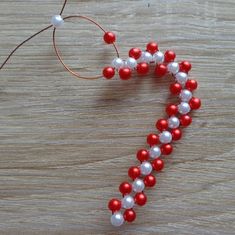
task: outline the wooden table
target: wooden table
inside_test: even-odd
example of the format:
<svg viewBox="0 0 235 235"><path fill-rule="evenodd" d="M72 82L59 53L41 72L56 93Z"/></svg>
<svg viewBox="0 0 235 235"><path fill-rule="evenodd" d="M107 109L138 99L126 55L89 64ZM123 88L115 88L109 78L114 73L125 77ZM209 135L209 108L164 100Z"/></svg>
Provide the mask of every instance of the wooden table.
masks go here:
<svg viewBox="0 0 235 235"><path fill-rule="evenodd" d="M147 134L155 131L155 121L163 116L165 104L174 100L169 94L168 89L171 79L157 79L151 76L134 78L128 81L113 80L109 81L104 80L88 81L73 79L56 60L51 41L52 31L45 32L20 49L0 74L0 234L49 234L89 234L132 234L136 235L153 234L178 234L233 235L235 230L235 176L234 123L235 26L235 0L188 0L168 1L160 0L69 1L65 10L64 15L81 14L90 16L110 30L117 33L121 56L125 58L129 49L134 46L144 48L149 40L158 40L161 50L174 49L178 56L178 60L190 60L194 66L190 77L196 78L201 86L196 95L202 99L203 105L201 110L193 114L193 123L184 133L183 139L174 145L174 154L166 158L166 166L164 171L157 175L157 186L147 192L149 202L145 207L137 209L137 220L132 224L115 230L109 223L110 214L107 208L107 203L110 198L120 196L117 189L120 182L127 180L127 170L129 166L137 164L135 153L139 149L147 146L145 142ZM15 45L48 24L52 15L57 14L63 1L0 0L0 62L4 59ZM84 21L68 22L58 32L58 43L66 62L82 74L96 74L115 57L113 47L103 45L101 38L102 33L93 26Z"/></svg>

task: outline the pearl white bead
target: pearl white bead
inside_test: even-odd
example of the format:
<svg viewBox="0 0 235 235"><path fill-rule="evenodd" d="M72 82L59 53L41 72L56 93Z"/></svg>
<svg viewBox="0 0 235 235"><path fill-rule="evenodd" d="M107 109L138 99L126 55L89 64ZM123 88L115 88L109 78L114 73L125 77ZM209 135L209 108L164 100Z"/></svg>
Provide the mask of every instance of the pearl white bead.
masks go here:
<svg viewBox="0 0 235 235"><path fill-rule="evenodd" d="M181 102L178 106L178 109L179 113L184 114L185 114L189 113L191 109L189 104L185 102Z"/></svg>
<svg viewBox="0 0 235 235"><path fill-rule="evenodd" d="M192 98L192 94L189 90L185 89L181 91L180 96L180 97L183 102L187 102Z"/></svg>
<svg viewBox="0 0 235 235"><path fill-rule="evenodd" d="M158 51L159 52L154 53L153 57L153 61L156 63L160 63L164 61L164 54L162 52Z"/></svg>
<svg viewBox="0 0 235 235"><path fill-rule="evenodd" d="M61 27L63 25L64 21L62 17L60 16L62 15L54 15L51 20L51 24L56 28Z"/></svg>
<svg viewBox="0 0 235 235"><path fill-rule="evenodd" d="M134 200L132 196L128 195L126 195L122 200L122 207L126 209L129 209L133 207L134 205Z"/></svg>
<svg viewBox="0 0 235 235"><path fill-rule="evenodd" d="M187 74L183 72L180 72L175 75L176 81L182 85L186 85L184 84L186 83L188 79L188 75Z"/></svg>
<svg viewBox="0 0 235 235"><path fill-rule="evenodd" d="M149 175L152 171L152 165L148 162L147 161L143 162L140 166L141 174L144 175Z"/></svg>
<svg viewBox="0 0 235 235"><path fill-rule="evenodd" d="M153 57L152 54L151 54L148 52L142 52L142 54L139 60L139 62L142 62L149 63L153 61Z"/></svg>
<svg viewBox="0 0 235 235"><path fill-rule="evenodd" d="M137 61L133 58L128 58L125 63L125 67L126 66L131 69L135 69L137 66Z"/></svg>
<svg viewBox="0 0 235 235"><path fill-rule="evenodd" d="M112 66L118 70L123 67L124 67L124 61L120 58L115 58L112 62Z"/></svg>
<svg viewBox="0 0 235 235"><path fill-rule="evenodd" d="M179 72L179 64L175 62L171 62L173 63L169 63L167 67L169 72L172 72L170 73L175 74Z"/></svg>
<svg viewBox="0 0 235 235"><path fill-rule="evenodd" d="M124 222L124 220L123 215L119 212L117 212L112 215L110 220L112 225L116 227L117 227L121 226Z"/></svg>
<svg viewBox="0 0 235 235"><path fill-rule="evenodd" d="M160 157L161 153L161 151L159 147L155 146L151 147L151 149L149 151L150 158L155 159L159 157Z"/></svg>
<svg viewBox="0 0 235 235"><path fill-rule="evenodd" d="M172 137L171 133L167 131L163 131L160 135L160 137L159 138L161 143L166 144L170 143L172 141Z"/></svg>
<svg viewBox="0 0 235 235"><path fill-rule="evenodd" d="M173 116L168 119L168 124L169 128L174 129L178 127L179 127L180 123L179 119L177 117Z"/></svg>
<svg viewBox="0 0 235 235"><path fill-rule="evenodd" d="M144 182L140 179L135 179L135 180L132 185L133 191L136 192L142 192L144 190L145 186Z"/></svg>

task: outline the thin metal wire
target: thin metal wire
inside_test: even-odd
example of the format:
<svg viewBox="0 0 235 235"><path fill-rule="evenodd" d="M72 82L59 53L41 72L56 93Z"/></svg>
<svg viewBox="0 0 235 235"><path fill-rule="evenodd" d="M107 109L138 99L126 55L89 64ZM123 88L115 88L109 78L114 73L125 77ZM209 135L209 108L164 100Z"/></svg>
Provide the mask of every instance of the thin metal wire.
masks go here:
<svg viewBox="0 0 235 235"><path fill-rule="evenodd" d="M64 10L67 3L67 0L65 0L61 10L60 13L60 15L62 15Z"/></svg>
<svg viewBox="0 0 235 235"><path fill-rule="evenodd" d="M41 33L47 30L53 26L54 25L50 25L46 27L34 34L19 44L15 47L5 60L0 67L0 71L2 69L12 56L19 48L27 42L31 40L31 39L35 37Z"/></svg>
<svg viewBox="0 0 235 235"><path fill-rule="evenodd" d="M12 51L7 57L1 65L0 68L0 70L4 67L9 60L17 50L27 42L29 41L38 35L52 27L54 25L50 25L37 32L31 36L29 37L25 40L16 46ZM67 3L67 0L65 0L62 7L60 14L60 16L63 12Z"/></svg>
<svg viewBox="0 0 235 235"><path fill-rule="evenodd" d="M55 50L56 55L59 60L66 70L71 74L77 78L81 79L92 80L99 79L103 77L103 75L99 75L90 77L82 76L80 75L69 67L69 66L65 64L64 60L63 60L61 55L59 52L56 42L56 28L54 28L53 33L53 46ZM88 17L80 15L72 15L70 16L64 17L64 20L75 18L79 18L84 19L88 21L89 21L94 24L99 28L105 33L106 31L102 26L95 21L91 19ZM119 52L117 47L115 43L113 43L113 46L115 50L117 57L119 57Z"/></svg>
<svg viewBox="0 0 235 235"><path fill-rule="evenodd" d="M91 80L98 79L103 77L103 75L100 75L91 77L87 77L79 75L78 73L74 71L67 65L65 63L60 54L56 44L56 29L54 26L53 35L53 45L56 55L58 59L67 71L71 74L78 78L83 79L87 79ZM17 50L27 42L43 32L53 27L52 23L51 25L48 26L42 29L31 36L16 46L3 62L0 67L0 70L3 69L3 68ZM105 34L106 32L106 30L99 24L95 21L91 19L88 17L80 15L72 15L62 18L65 20L73 18L79 18L84 19L92 23L102 30ZM67 0L65 0L63 4L62 8L60 12L60 15L62 15L64 11L65 7L67 3ZM115 43L113 43L113 46L115 50L117 57L119 57L119 52L117 47Z"/></svg>

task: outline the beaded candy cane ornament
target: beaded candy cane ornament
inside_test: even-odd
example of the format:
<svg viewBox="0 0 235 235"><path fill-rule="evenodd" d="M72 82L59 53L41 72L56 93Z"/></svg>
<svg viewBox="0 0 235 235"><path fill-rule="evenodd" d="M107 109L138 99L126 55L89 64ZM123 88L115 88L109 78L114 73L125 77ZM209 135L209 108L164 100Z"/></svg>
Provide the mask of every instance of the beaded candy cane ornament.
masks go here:
<svg viewBox="0 0 235 235"><path fill-rule="evenodd" d="M178 140L182 137L182 128L188 127L191 123L192 119L189 113L193 110L199 109L201 105L200 99L193 96L192 92L198 88L197 80L189 79L189 72L191 69L191 64L187 61L175 62L176 55L173 51L169 50L163 53L159 50L157 43L153 42L148 43L145 50L134 48L130 49L128 58L124 60L120 58L117 46L115 45L116 37L114 33L106 31L103 27L93 20L85 16L79 15L74 15L61 17L68 0L65 0L62 8L60 14L52 17L51 24L33 35L18 45L9 55L0 67L1 71L13 54L23 45L34 37L47 30L53 27L53 35L52 39L56 55L61 63L68 72L77 78L86 79L98 79L103 77L106 79L112 79L117 72L121 80L129 80L135 72L143 76L148 74L151 66L155 68L154 71L155 76L162 77L170 73L174 79L174 81L169 88L172 95L178 96L179 100L176 104L168 104L165 109L166 113L166 118L159 119L156 123L156 127L159 132L157 135L152 133L147 136L147 144L150 146L149 149L140 149L136 155L139 164L135 166L131 166L128 171L131 182L122 182L119 187L122 197L121 199L110 199L108 206L112 213L110 221L113 226L119 227L125 222L132 222L137 218L133 207L140 206L144 206L147 201L147 197L144 192L145 188L155 187L156 179L153 173L162 171L164 167L164 162L161 157L172 153L173 148L171 143ZM66 20L78 18L86 20L95 25L104 33L103 39L105 43L113 45L117 56L113 60L109 66L103 68L99 75L91 77L86 77L81 75L74 71L65 64L56 43L56 30L63 25Z"/></svg>

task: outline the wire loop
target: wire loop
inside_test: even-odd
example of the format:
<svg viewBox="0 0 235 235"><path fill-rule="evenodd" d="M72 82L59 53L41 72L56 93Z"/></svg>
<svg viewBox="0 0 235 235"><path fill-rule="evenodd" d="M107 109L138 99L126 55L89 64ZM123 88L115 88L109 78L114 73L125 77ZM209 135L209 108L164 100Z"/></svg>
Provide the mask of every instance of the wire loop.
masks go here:
<svg viewBox="0 0 235 235"><path fill-rule="evenodd" d="M83 76L82 76L70 68L64 61L61 54L60 54L56 41L56 28L54 28L53 33L53 46L57 57L60 62L68 72L77 78L81 79L92 80L99 79L103 77L103 75L102 74L94 76L89 77ZM106 33L106 30L99 24L97 22L86 16L80 15L73 15L62 18L65 20L77 18L84 19L90 22L95 25L102 31L105 33ZM119 52L117 47L115 43L112 43L113 46L115 50L117 57L119 57Z"/></svg>

